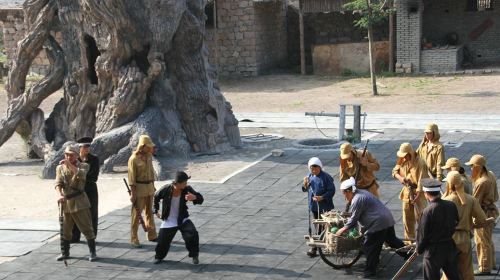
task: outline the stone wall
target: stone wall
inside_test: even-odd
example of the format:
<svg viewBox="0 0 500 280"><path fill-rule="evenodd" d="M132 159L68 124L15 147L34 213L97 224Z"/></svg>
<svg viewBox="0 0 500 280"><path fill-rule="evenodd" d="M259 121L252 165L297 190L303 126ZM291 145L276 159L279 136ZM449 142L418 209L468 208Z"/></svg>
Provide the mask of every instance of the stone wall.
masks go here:
<svg viewBox="0 0 500 280"><path fill-rule="evenodd" d="M493 10L477 11L466 11L467 0L441 0L439 1L430 1L426 3L423 15L423 37L434 45L443 45L447 44L446 36L452 32L458 34L459 43L466 46L473 58L473 62L477 63L500 62L500 1L493 1ZM476 29L486 22L490 23L488 28L474 40L471 40L470 35Z"/></svg>
<svg viewBox="0 0 500 280"><path fill-rule="evenodd" d="M321 75L340 75L346 73L365 73L369 72L369 68L368 43L365 42L361 43L351 43L335 44L317 45L313 46L313 62L314 74ZM376 71L379 72L388 66L389 58L389 41L380 41L374 43L374 48Z"/></svg>
<svg viewBox="0 0 500 280"><path fill-rule="evenodd" d="M254 76L266 71L267 69L282 65L286 60L286 0L256 2L252 0L218 0L216 8L217 17L216 22L217 28L208 28L206 37L211 56L210 61L217 66L219 76Z"/></svg>
<svg viewBox="0 0 500 280"><path fill-rule="evenodd" d="M24 38L26 31L26 26L23 20L24 16L22 9L4 9L0 11L0 22L2 26L3 34L4 47L7 57L7 61L6 66L8 67L12 58L15 54L18 42ZM34 73L41 75L47 75L49 68L49 61L44 51L43 50L34 60L30 70L33 74Z"/></svg>
<svg viewBox="0 0 500 280"><path fill-rule="evenodd" d="M283 67L286 65L287 57L286 32L286 1L279 1L274 3L260 4L256 5L255 25L256 39L257 64L258 72L261 73L274 67Z"/></svg>

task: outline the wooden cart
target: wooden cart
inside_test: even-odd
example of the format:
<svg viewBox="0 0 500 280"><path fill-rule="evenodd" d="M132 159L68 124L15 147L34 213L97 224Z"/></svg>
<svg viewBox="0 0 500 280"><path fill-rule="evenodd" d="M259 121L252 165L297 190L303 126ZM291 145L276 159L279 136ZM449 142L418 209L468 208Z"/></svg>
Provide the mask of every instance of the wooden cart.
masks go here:
<svg viewBox="0 0 500 280"><path fill-rule="evenodd" d="M307 246L316 247L322 260L327 264L336 269L348 268L355 264L361 256L362 252L362 246L363 236L352 238L341 236L337 236L331 232L332 227L336 227L340 228L344 226L350 216L350 212L331 211L321 214L321 219L314 219L312 223L320 226L317 228L322 228L320 231L313 235L306 235L304 236L307 241Z"/></svg>

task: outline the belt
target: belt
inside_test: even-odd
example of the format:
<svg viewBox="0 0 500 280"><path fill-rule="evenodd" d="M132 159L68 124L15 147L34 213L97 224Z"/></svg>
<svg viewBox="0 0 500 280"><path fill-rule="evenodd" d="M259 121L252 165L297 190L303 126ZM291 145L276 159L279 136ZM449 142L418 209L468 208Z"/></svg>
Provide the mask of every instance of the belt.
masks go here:
<svg viewBox="0 0 500 280"><path fill-rule="evenodd" d="M82 191L78 191L67 195L64 195L65 199L69 200L79 196L83 194L83 192Z"/></svg>
<svg viewBox="0 0 500 280"><path fill-rule="evenodd" d="M136 181L136 183L143 184L149 184L154 182L154 180L150 180L148 181Z"/></svg>
<svg viewBox="0 0 500 280"><path fill-rule="evenodd" d="M371 183L365 186L358 187L356 188L363 189L368 189L370 187L374 184L376 180L374 179Z"/></svg>

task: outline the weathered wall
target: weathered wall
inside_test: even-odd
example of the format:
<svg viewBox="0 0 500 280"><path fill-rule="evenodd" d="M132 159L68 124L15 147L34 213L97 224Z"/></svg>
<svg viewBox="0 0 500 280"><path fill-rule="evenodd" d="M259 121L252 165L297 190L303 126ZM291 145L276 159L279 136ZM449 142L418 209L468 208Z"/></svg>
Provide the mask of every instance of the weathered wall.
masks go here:
<svg viewBox="0 0 500 280"><path fill-rule="evenodd" d="M17 43L24 38L26 30L26 26L23 20L24 16L22 9L4 9L0 11L0 24L2 25L3 35L4 47L7 57L7 61L6 66L8 67L10 62L16 51ZM43 50L42 51L33 62L30 71L37 74L42 75L47 74L49 67L49 62Z"/></svg>
<svg viewBox="0 0 500 280"><path fill-rule="evenodd" d="M286 33L286 1L277 1L277 2L262 4L257 4L255 7L255 22L257 62L258 72L261 73L271 68L279 66L285 66L287 58Z"/></svg>
<svg viewBox="0 0 500 280"><path fill-rule="evenodd" d="M210 49L210 61L217 65L220 76L254 76L270 68L282 65L286 60L286 1L282 0L265 3L257 3L252 0L218 0L216 8L217 12L217 28L207 29L207 43Z"/></svg>
<svg viewBox="0 0 500 280"><path fill-rule="evenodd" d="M466 0L435 0L426 2L423 17L423 37L434 44L446 44L446 35L452 32L458 33L459 43L465 45L470 51L475 62L479 63L492 62L500 62L500 1L493 1L493 10L479 11L466 11ZM486 29L477 39L473 41L469 38L469 34L479 26L487 20L493 23L490 28Z"/></svg>
<svg viewBox="0 0 500 280"><path fill-rule="evenodd" d="M367 42L367 34L366 30L354 26L354 21L360 17L349 12L343 13L333 12L331 13L325 13L305 14L304 19L305 52L307 65L312 65L313 61L312 56L312 48L314 45L325 44ZM300 65L300 51L298 9L290 4L287 15L288 27L287 33L288 43L289 61L290 65ZM374 27L374 40L379 41L388 40L388 22L386 21Z"/></svg>
<svg viewBox="0 0 500 280"><path fill-rule="evenodd" d="M313 46L313 60L314 74L323 75L338 75L349 72L364 73L369 72L368 43L364 42L362 43L349 43L335 44L317 45ZM374 49L376 70L378 71L385 70L388 64L389 58L389 53L388 51L389 41L381 41L375 42Z"/></svg>

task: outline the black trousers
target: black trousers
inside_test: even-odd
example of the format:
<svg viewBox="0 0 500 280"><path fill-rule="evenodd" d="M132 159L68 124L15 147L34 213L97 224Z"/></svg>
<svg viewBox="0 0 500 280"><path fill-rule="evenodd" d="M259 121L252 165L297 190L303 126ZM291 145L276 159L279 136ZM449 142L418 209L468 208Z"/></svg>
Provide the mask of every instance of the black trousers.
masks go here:
<svg viewBox="0 0 500 280"><path fill-rule="evenodd" d="M425 250L424 255L423 261L424 273L424 279L427 280L440 279L440 270L442 269L446 275L448 279L453 280L461 280L462 278L458 268L458 261L457 257L458 253L455 244L453 240L450 241L431 245Z"/></svg>
<svg viewBox="0 0 500 280"><path fill-rule="evenodd" d="M98 220L98 192L96 183L87 183L85 187L85 192L88 197L91 206L90 210L91 212L92 228L93 226L94 235L97 236ZM79 242L81 237L81 233L77 226L75 224L72 231L72 242Z"/></svg>
<svg viewBox="0 0 500 280"><path fill-rule="evenodd" d="M189 252L189 257L198 257L199 251L199 234L191 220L186 220L180 227L168 228L161 228L159 232L157 245L155 251L156 252L155 259L164 259L168 253L171 243L176 234L179 229L185 242L186 247Z"/></svg>
<svg viewBox="0 0 500 280"><path fill-rule="evenodd" d="M366 260L365 273L374 274L376 273L376 270L379 263L380 254L384 243L393 248L397 249L405 246L403 241L396 237L394 227L392 226L387 228L380 231L369 233L365 233L364 238L363 247L363 251L366 256ZM404 256L404 252L399 252L400 256Z"/></svg>

